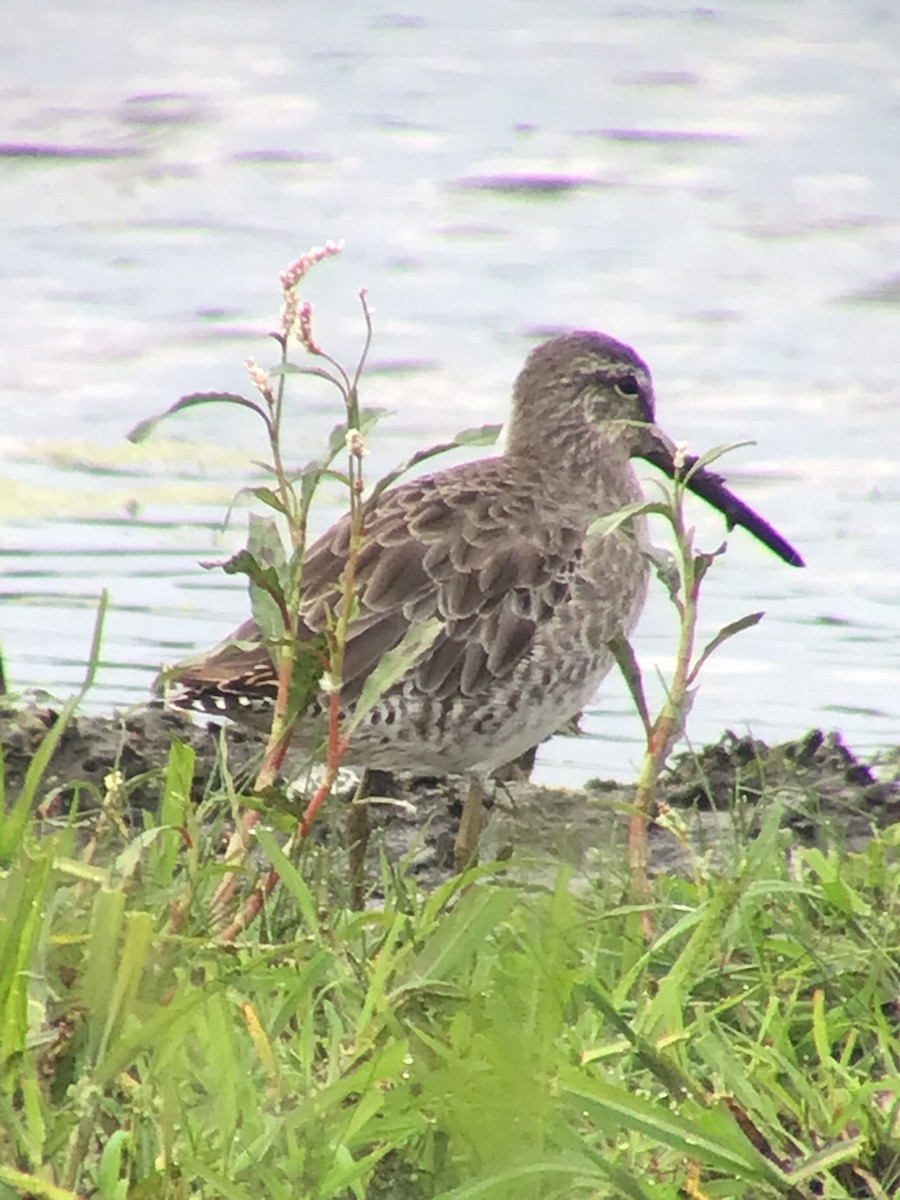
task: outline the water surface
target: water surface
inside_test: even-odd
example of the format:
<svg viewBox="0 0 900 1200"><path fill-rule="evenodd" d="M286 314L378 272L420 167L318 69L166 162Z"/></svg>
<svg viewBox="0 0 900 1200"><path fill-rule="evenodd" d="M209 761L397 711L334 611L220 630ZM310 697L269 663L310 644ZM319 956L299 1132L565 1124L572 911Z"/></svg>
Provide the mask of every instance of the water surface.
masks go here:
<svg viewBox="0 0 900 1200"><path fill-rule="evenodd" d="M142 698L159 665L214 642L246 613L241 583L202 571L197 560L224 557L241 543L242 515L222 534L221 513L264 449L247 416L235 410L196 410L137 450L123 441L132 424L190 390L245 388L244 357L273 358L264 338L278 311L277 271L311 244L342 236L347 251L309 279L320 341L350 361L362 339L356 291L366 285L375 312L376 340L364 400L395 411L378 433L369 462L372 477L422 444L505 415L510 385L529 346L566 326L600 328L634 345L654 369L661 424L697 451L725 441L756 439L727 466L732 484L801 548L809 567L791 571L737 533L706 588L706 630L762 607L767 620L711 660L690 721L698 742L728 726L777 740L816 725L839 726L859 751L896 741L900 715L900 558L897 554L900 302L899 11L890 3L685 6L527 0L391 6L103 2L31 6L14 0L0 36L4 83L0 140L0 450L0 632L10 684L69 693L81 678L98 590L107 586L113 601L93 706L106 711ZM554 741L542 752L542 778L575 782L590 774L629 776L639 755L638 727L621 683L610 677L586 723L587 739ZM333 396L317 386L300 393L291 438L298 464L316 453L335 418ZM674 621L658 588L635 638L649 681L671 664ZM719 522L697 507L702 541L718 544Z"/></svg>

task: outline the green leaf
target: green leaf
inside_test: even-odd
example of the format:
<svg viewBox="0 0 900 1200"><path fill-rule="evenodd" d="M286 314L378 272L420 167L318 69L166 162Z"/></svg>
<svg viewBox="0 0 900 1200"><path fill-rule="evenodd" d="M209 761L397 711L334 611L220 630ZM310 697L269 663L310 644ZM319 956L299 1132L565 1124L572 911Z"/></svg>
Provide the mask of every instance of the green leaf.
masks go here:
<svg viewBox="0 0 900 1200"><path fill-rule="evenodd" d="M580 1155L560 1154L540 1157L537 1161L481 1176L473 1182L440 1193L440 1200L490 1200L494 1197L522 1195L530 1197L540 1195L559 1197L569 1195L616 1196L618 1200L652 1200L658 1193L647 1189L630 1173L598 1157L589 1160L585 1152L589 1148L584 1146ZM601 1181L614 1183L615 1191L610 1192L606 1186L600 1191L595 1185ZM571 1186L565 1184L565 1190L559 1190L562 1180L571 1180Z"/></svg>
<svg viewBox="0 0 900 1200"><path fill-rule="evenodd" d="M19 1171L11 1167L0 1164L0 1183L13 1189L13 1195L20 1197L25 1196L34 1197L38 1200L79 1200L79 1193L58 1186L36 1175Z"/></svg>
<svg viewBox="0 0 900 1200"><path fill-rule="evenodd" d="M127 1168L123 1171L125 1151L131 1149L132 1137L130 1133L120 1129L112 1133L103 1150L98 1170L97 1183L97 1193L101 1200L125 1200L129 1188Z"/></svg>
<svg viewBox="0 0 900 1200"><path fill-rule="evenodd" d="M643 553L653 567L655 574L666 590L671 600L680 613L683 611L680 594L682 586L681 567L677 556L664 547L644 547Z"/></svg>
<svg viewBox="0 0 900 1200"><path fill-rule="evenodd" d="M248 492L262 503L284 515L285 509L280 495L270 488L261 486L241 490Z"/></svg>
<svg viewBox="0 0 900 1200"><path fill-rule="evenodd" d="M652 729L652 724L642 682L642 676L637 658L631 645L624 635L617 633L607 644L625 680L636 708L641 718L645 733L649 739Z"/></svg>
<svg viewBox="0 0 900 1200"><path fill-rule="evenodd" d="M255 617L266 637L277 638L284 636L284 623L281 617L281 606L287 604L280 570L275 565L267 565L248 549L242 549L225 562L201 561L200 565L205 569L221 569L227 575L245 574L250 581L250 593ZM267 605L264 601L264 596L271 602Z"/></svg>
<svg viewBox="0 0 900 1200"><path fill-rule="evenodd" d="M264 486L247 486L238 490L231 499L221 524L221 530L225 530L229 527L235 507L251 496L285 516L289 515L284 506L281 496L271 488ZM254 460L253 464L272 476L276 474L275 470L267 464Z"/></svg>
<svg viewBox="0 0 900 1200"><path fill-rule="evenodd" d="M438 618L431 618L424 621L414 622L397 645L383 655L377 666L367 678L353 712L345 728L345 734L353 731L378 701L382 695L401 679L431 645L444 627L444 622Z"/></svg>
<svg viewBox="0 0 900 1200"><path fill-rule="evenodd" d="M721 628L704 649L692 668L687 680L688 684L693 683L703 665L715 650L726 641L737 634L758 624L765 614L762 610L745 616Z"/></svg>
<svg viewBox="0 0 900 1200"><path fill-rule="evenodd" d="M326 369L318 367L301 366L290 362L285 362L268 369L269 378L288 377L294 375L300 375L308 377L323 379L336 387L344 395L344 388L338 378Z"/></svg>
<svg viewBox="0 0 900 1200"><path fill-rule="evenodd" d="M278 573L274 568L265 566L259 562L253 554L247 549L242 549L234 554L230 559L223 561L204 560L199 564L206 570L219 569L229 575L244 574L261 586L272 585L279 585Z"/></svg>
<svg viewBox="0 0 900 1200"><path fill-rule="evenodd" d="M493 445L499 436L503 426L498 424L488 424L482 426L469 428L460 432L449 442L441 443L417 452L378 481L370 493L369 502L373 501L410 469L429 459L457 448Z"/></svg>
<svg viewBox="0 0 900 1200"><path fill-rule="evenodd" d="M382 418L391 414L392 410L382 407L373 407L362 407L359 411L359 432L365 437L372 431Z"/></svg>
<svg viewBox="0 0 900 1200"><path fill-rule="evenodd" d="M786 1178L791 1185L800 1185L817 1178L821 1178L835 1167L846 1162L858 1162L866 1147L867 1139L862 1137L853 1137L830 1144L814 1153L800 1165L787 1173Z"/></svg>
<svg viewBox="0 0 900 1200"><path fill-rule="evenodd" d="M135 425L126 436L133 443L139 443L147 439L157 426L169 417L186 409L212 403L221 403L230 404L250 409L262 418L268 427L270 423L270 417L261 405L241 395L224 392L211 392L209 393L194 393L183 396L166 410Z"/></svg>
<svg viewBox="0 0 900 1200"><path fill-rule="evenodd" d="M309 705L318 695L319 683L325 670L327 643L327 636L323 633L317 633L312 640L298 645L296 649L288 703L288 719L289 723L306 710Z"/></svg>
<svg viewBox="0 0 900 1200"><path fill-rule="evenodd" d="M94 682L99 662L103 628L109 601L108 593L104 590L100 597L84 681L76 694L66 703L34 754L28 768L20 795L13 806L7 811L0 806L0 865L8 861L18 847L27 825L40 782L59 743L76 710Z"/></svg>
<svg viewBox="0 0 900 1200"><path fill-rule="evenodd" d="M256 829L255 834L260 846L276 869L287 890L292 894L296 902L305 928L304 932L317 938L321 936L319 916L313 894L298 868L286 855L272 832L261 824Z"/></svg>
<svg viewBox="0 0 900 1200"><path fill-rule="evenodd" d="M350 489L351 482L348 474L319 464L310 464L296 475L291 477L291 484L300 481L301 511L308 511L310 505L314 495L320 484L325 479L331 479Z"/></svg>
<svg viewBox="0 0 900 1200"><path fill-rule="evenodd" d="M735 450L755 445L755 441L747 440L733 443L721 444L709 450L692 461L681 482L686 484L693 474L700 470L704 470L721 457Z"/></svg>
<svg viewBox="0 0 900 1200"><path fill-rule="evenodd" d="M622 996L632 989L627 976L618 981L617 996L611 996L598 979L592 979L589 986L593 1001L622 1038L633 1047L636 1057L660 1082L670 1094L689 1096L694 1090L691 1078L680 1070L677 1060L659 1051L654 1043L637 1032L621 1013ZM666 934L655 943L654 952L670 936ZM642 963L637 963L630 974L635 977L642 968ZM582 1056L583 1065L593 1060L588 1056Z"/></svg>
<svg viewBox="0 0 900 1200"><path fill-rule="evenodd" d="M248 518L248 543L247 548L262 565L274 567L280 573L286 565L287 557L277 523L274 518L266 517L251 513Z"/></svg>
<svg viewBox="0 0 900 1200"><path fill-rule="evenodd" d="M34 1018L34 972L40 970L41 942L46 911L52 896L50 881L54 863L52 853L42 853L34 843L23 846L9 869L0 872L0 1078L6 1096L11 1090L8 1068L25 1054L30 1025Z"/></svg>
<svg viewBox="0 0 900 1200"><path fill-rule="evenodd" d="M507 916L517 903L517 895L513 889L493 888L466 892L452 911L439 925L410 964L409 968L396 982L390 996L393 1006L406 993L449 979L457 969L477 955L489 933Z"/></svg>
<svg viewBox="0 0 900 1200"><path fill-rule="evenodd" d="M145 850L160 839L163 834L167 834L170 830L168 826L159 825L143 831L135 836L128 844L116 857L114 861L114 867L118 874L126 879L133 877L144 855Z"/></svg>
<svg viewBox="0 0 900 1200"><path fill-rule="evenodd" d="M248 551L263 568L263 575L258 579L251 575L249 590L253 615L265 638L275 640L285 635L285 626L281 606L286 605L291 583L287 567L287 558L276 519L251 513L248 517Z"/></svg>
<svg viewBox="0 0 900 1200"><path fill-rule="evenodd" d="M661 502L641 500L627 505L615 512L599 518L592 522L587 531L588 535L595 535L606 536L618 529L621 525L637 517L654 514L670 518L671 511L670 506Z"/></svg>
<svg viewBox="0 0 900 1200"><path fill-rule="evenodd" d="M710 568L718 557L724 554L727 544L723 543L718 549L712 552L701 552L694 555L692 563L693 577L693 582L695 590L699 586Z"/></svg>
<svg viewBox="0 0 900 1200"><path fill-rule="evenodd" d="M486 424L476 427L470 427L461 431L455 435L452 442L447 448L451 448L471 446L486 446L495 444L503 428L503 424ZM436 452L441 452L438 448Z"/></svg>
<svg viewBox="0 0 900 1200"><path fill-rule="evenodd" d="M196 753L190 745L175 739L170 746L163 794L159 812L159 825L167 829L167 836L157 845L152 848L151 857L153 876L160 887L168 886L172 881L182 849L182 839L180 830L187 824L196 759Z"/></svg>
<svg viewBox="0 0 900 1200"><path fill-rule="evenodd" d="M588 1077L584 1071L571 1068L561 1074L560 1093L571 1102L576 1113L587 1112L598 1126L608 1129L612 1126L640 1132L646 1136L716 1170L725 1172L739 1180L783 1186L786 1178L780 1169L762 1156L742 1133L735 1120L723 1109L698 1110L690 1117L671 1111L666 1105L600 1079ZM688 1110L687 1103L680 1112Z"/></svg>
<svg viewBox="0 0 900 1200"><path fill-rule="evenodd" d="M277 478L278 473L275 466L263 460L255 459L251 459L249 463L267 475ZM249 487L241 490L244 491L253 491Z"/></svg>
<svg viewBox="0 0 900 1200"><path fill-rule="evenodd" d="M104 887L97 892L94 898L91 915L89 937L84 958L84 965L81 976L81 996L88 1014L89 1044L92 1062L99 1061L101 1045L111 1016L111 1004L117 977L118 946L125 912L126 897L124 891Z"/></svg>

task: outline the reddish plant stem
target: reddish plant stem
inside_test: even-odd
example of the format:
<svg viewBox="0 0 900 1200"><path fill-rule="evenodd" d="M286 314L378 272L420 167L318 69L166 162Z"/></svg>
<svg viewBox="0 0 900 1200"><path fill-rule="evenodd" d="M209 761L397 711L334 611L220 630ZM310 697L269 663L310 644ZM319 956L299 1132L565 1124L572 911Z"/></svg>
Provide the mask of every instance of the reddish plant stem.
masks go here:
<svg viewBox="0 0 900 1200"><path fill-rule="evenodd" d="M309 802L295 833L285 848L286 854L308 836L317 815L330 794L349 742L349 737L340 738L340 695L334 692L330 698L327 762L326 775ZM230 943L253 922L262 910L266 900L281 878L276 868L271 868L259 882L247 899L241 911L220 934L222 942ZM259 813L248 813L248 817L252 816L259 820ZM233 893L233 876L229 876L228 882L232 884Z"/></svg>
<svg viewBox="0 0 900 1200"><path fill-rule="evenodd" d="M336 692L329 697L329 718L326 769L325 778L308 804L299 827L300 840L308 836L312 824L330 792L337 777L341 762L349 743L349 737L340 738L340 695Z"/></svg>
<svg viewBox="0 0 900 1200"><path fill-rule="evenodd" d="M308 804L301 820L284 850L288 852L308 836L315 819L331 792L350 740L349 736L341 737L341 706L340 693L347 636L356 584L356 565L364 531L362 454L351 451L349 468L351 532L348 558L342 581L342 604L331 640L331 657L325 669L333 688L329 696L329 716L325 777ZM289 745L293 726L288 720L288 704L296 657L296 640L291 636L293 624L281 604L288 641L279 656L276 704L268 745L255 785L257 791L270 786L276 781ZM284 383L282 375L274 407L271 442L273 457L295 549L301 544L305 533L305 512L296 520L297 511L284 487L286 477L281 460L278 434ZM280 877L273 867L258 884L238 915L221 933L222 941L230 942L255 919ZM371 323L364 293L360 294L367 327L366 343L352 386L343 368L327 355L323 355L340 373L347 411L348 429L355 428L359 418L356 388L371 338ZM246 838L260 818L257 812L247 814L225 853L238 858L246 853ZM216 891L213 910L219 912L235 891L235 872L231 872ZM306 346L312 353L323 354L317 347ZM286 355L286 342L282 345L284 362Z"/></svg>
<svg viewBox="0 0 900 1200"><path fill-rule="evenodd" d="M255 782L255 790L261 791L275 783L289 746L292 728L286 726L286 719L291 683L296 656L293 644L283 647L278 668L278 686L271 734L266 749L265 755ZM291 630L291 623L287 622L286 631Z"/></svg>
<svg viewBox="0 0 900 1200"><path fill-rule="evenodd" d="M647 749L636 789L635 803L629 823L629 860L633 898L640 904L649 905L653 897L647 871L648 863L647 829L657 810L657 785L670 749L681 729L687 699L697 622L697 605L700 583L695 567L692 533L685 528L682 509L683 491L677 484L670 518L680 558L682 600L674 599L679 617L679 641L674 675L662 711L647 733ZM640 922L643 935L648 942L652 940L655 930L651 914L648 909L641 914Z"/></svg>
<svg viewBox="0 0 900 1200"><path fill-rule="evenodd" d="M285 653L279 666L279 681L275 712L280 712L282 731L278 739L270 738L255 784L256 791L260 791L272 785L276 780L289 747L293 727L284 728L284 721L293 663L293 655ZM213 917L220 921L226 907L234 897L237 884L236 868L246 855L251 834L261 817L260 811L254 809L244 812L238 827L231 836L224 855L224 865L234 867L226 873L215 892L212 901Z"/></svg>

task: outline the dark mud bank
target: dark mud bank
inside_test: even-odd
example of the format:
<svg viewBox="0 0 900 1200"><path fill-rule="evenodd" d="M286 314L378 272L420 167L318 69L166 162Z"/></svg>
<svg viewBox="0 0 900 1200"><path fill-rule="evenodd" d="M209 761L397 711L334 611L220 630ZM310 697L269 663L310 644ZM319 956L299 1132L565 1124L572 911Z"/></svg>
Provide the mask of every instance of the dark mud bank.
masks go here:
<svg viewBox="0 0 900 1200"><path fill-rule="evenodd" d="M900 822L900 749L888 752L875 764L860 761L836 733L813 731L796 741L770 747L759 740L726 733L713 747L675 757L661 784L662 819L651 828L651 866L658 871L683 870L692 856L708 856L725 867L776 805L789 843L860 848L876 829ZM139 821L139 811L158 807L170 747L176 739L191 746L197 758L192 797L198 803L219 786L225 761L238 789L249 791L264 743L252 730L199 724L157 707L144 706L113 717L75 715L65 730L40 784L35 802L47 818L64 816L77 798L80 813L88 814L103 802L111 771L121 772L126 817ZM579 873L625 869L623 854L633 786L595 780L581 790L541 787L523 780L497 785L482 841L482 859L516 855L552 869L557 862L567 862ZM406 860L408 869L429 885L448 874L464 785L460 779L379 773L371 813L376 830L372 854L383 848L392 861ZM55 708L7 706L0 710L0 740L4 751L7 806L18 796L37 749L60 717ZM318 837L340 846L343 802L329 803Z"/></svg>

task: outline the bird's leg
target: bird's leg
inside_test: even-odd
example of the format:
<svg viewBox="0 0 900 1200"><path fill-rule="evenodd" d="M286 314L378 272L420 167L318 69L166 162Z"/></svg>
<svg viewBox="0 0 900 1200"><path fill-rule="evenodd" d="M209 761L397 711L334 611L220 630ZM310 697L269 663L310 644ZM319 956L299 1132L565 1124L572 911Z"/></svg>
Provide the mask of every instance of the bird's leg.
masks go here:
<svg viewBox="0 0 900 1200"><path fill-rule="evenodd" d="M365 898L365 863L370 829L368 805L365 798L368 791L368 772L364 771L350 803L347 818L347 839L351 895L350 904L353 911L360 911L364 908Z"/></svg>
<svg viewBox="0 0 900 1200"><path fill-rule="evenodd" d="M468 778L468 788L464 802L457 836L454 847L454 862L456 871L460 873L477 861L478 844L481 830L485 789L483 776L473 771Z"/></svg>

